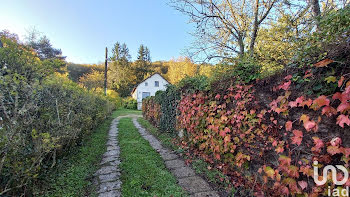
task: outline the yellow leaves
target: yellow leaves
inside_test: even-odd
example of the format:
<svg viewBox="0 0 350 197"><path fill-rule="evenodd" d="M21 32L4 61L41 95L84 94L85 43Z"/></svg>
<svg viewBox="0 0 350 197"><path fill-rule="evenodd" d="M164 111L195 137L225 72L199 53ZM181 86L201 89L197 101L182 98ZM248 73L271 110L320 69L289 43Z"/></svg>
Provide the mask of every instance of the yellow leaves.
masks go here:
<svg viewBox="0 0 350 197"><path fill-rule="evenodd" d="M325 77L325 81L328 83L335 83L337 80L335 76L330 76L326 78Z"/></svg>
<svg viewBox="0 0 350 197"><path fill-rule="evenodd" d="M274 179L275 172L270 166L266 166L264 169L264 171L267 175L269 178Z"/></svg>

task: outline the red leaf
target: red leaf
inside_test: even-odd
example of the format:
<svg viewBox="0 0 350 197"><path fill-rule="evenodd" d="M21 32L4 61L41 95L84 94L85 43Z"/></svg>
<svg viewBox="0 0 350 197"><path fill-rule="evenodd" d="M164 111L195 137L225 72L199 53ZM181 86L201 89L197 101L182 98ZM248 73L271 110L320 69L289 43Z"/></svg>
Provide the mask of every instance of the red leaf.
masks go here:
<svg viewBox="0 0 350 197"><path fill-rule="evenodd" d="M300 121L303 121L305 129L308 131L312 130L310 129L317 130L317 125L314 121L310 121L309 118L310 117L304 114L300 117Z"/></svg>
<svg viewBox="0 0 350 197"><path fill-rule="evenodd" d="M304 126L307 131L310 131L311 129L315 130L317 128L317 124L313 121L306 121L308 122L304 122Z"/></svg>
<svg viewBox="0 0 350 197"><path fill-rule="evenodd" d="M317 110L321 107L324 106L329 106L330 102L330 101L326 96L322 95L320 96L316 99L313 102L313 107L316 111Z"/></svg>
<svg viewBox="0 0 350 197"><path fill-rule="evenodd" d="M341 113L345 111L350 110L350 104L348 103L341 103L337 108L337 112L341 112Z"/></svg>
<svg viewBox="0 0 350 197"><path fill-rule="evenodd" d="M215 99L218 99L216 100L220 99L221 95L220 97L220 94L217 94L215 97Z"/></svg>
<svg viewBox="0 0 350 197"><path fill-rule="evenodd" d="M342 114L338 116L336 124L337 124L341 127L344 128L344 124L348 124L346 125L350 126L350 120L348 115L344 115Z"/></svg>
<svg viewBox="0 0 350 197"><path fill-rule="evenodd" d="M324 146L324 144L322 140L317 137L312 137L312 138L314 141L315 146L314 147L313 146L311 150L315 152L321 152L321 148L325 147Z"/></svg>
<svg viewBox="0 0 350 197"><path fill-rule="evenodd" d="M219 134L221 137L225 137L226 133L224 130L220 130Z"/></svg>
<svg viewBox="0 0 350 197"><path fill-rule="evenodd" d="M292 122L291 121L287 121L285 125L286 129L286 131L291 131L292 129Z"/></svg>
<svg viewBox="0 0 350 197"><path fill-rule="evenodd" d="M286 82L283 84L279 86L278 85L278 89L288 90L291 83L291 81L287 81L289 82Z"/></svg>
<svg viewBox="0 0 350 197"><path fill-rule="evenodd" d="M292 77L292 75L287 75L284 79L286 80L290 80Z"/></svg>
<svg viewBox="0 0 350 197"><path fill-rule="evenodd" d="M299 105L300 104L304 101L304 97L302 96L301 96L297 98L296 101Z"/></svg>
<svg viewBox="0 0 350 197"><path fill-rule="evenodd" d="M334 61L330 59L326 59L324 60L323 60L315 64L314 65L314 66L319 67L324 67L331 63L335 62Z"/></svg>
<svg viewBox="0 0 350 197"><path fill-rule="evenodd" d="M305 79L311 76L312 76L312 74L311 70L307 70L305 73L304 78Z"/></svg>
<svg viewBox="0 0 350 197"><path fill-rule="evenodd" d="M298 103L295 101L291 101L287 104L292 108L297 107Z"/></svg>
<svg viewBox="0 0 350 197"><path fill-rule="evenodd" d="M305 105L309 107L311 106L309 105L311 105L313 101L310 99L308 99L308 100L301 103L300 106L305 106Z"/></svg>
<svg viewBox="0 0 350 197"><path fill-rule="evenodd" d="M325 106L322 110L322 115L327 115L325 116L329 117L333 115L337 114L336 108L335 110L333 107L329 106Z"/></svg>
<svg viewBox="0 0 350 197"><path fill-rule="evenodd" d="M302 190L305 190L303 189L307 188L308 185L306 181L298 181L298 183Z"/></svg>
<svg viewBox="0 0 350 197"><path fill-rule="evenodd" d="M302 131L298 130L293 130L293 133L295 135L291 138L292 142L292 144L297 144L299 146L301 143L303 138L303 134Z"/></svg>

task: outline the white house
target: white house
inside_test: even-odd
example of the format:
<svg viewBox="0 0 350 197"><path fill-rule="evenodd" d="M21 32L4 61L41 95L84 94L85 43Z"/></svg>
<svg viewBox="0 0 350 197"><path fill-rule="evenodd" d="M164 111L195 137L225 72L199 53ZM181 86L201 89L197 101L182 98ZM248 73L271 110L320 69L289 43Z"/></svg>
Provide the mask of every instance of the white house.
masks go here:
<svg viewBox="0 0 350 197"><path fill-rule="evenodd" d="M156 73L151 76L147 78L136 86L133 90L131 94L134 99L137 100L137 109L140 110L142 109L142 100L147 97L151 96L155 96L155 93L160 90L166 90L167 86L170 83L158 73Z"/></svg>

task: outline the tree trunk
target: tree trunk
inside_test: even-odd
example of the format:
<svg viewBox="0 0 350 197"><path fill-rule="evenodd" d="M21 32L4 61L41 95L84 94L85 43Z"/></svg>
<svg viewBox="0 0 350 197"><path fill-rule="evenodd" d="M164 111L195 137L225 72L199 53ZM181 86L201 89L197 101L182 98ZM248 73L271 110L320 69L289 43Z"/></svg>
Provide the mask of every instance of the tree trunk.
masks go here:
<svg viewBox="0 0 350 197"><path fill-rule="evenodd" d="M239 33L238 36L239 52L239 56L242 57L243 57L243 56L245 52L244 45L243 37L241 33Z"/></svg>
<svg viewBox="0 0 350 197"><path fill-rule="evenodd" d="M254 54L254 47L256 39L259 26L258 18L259 4L259 0L256 0L256 3L254 13L254 18L253 31L251 36L250 49L250 56L253 56Z"/></svg>
<svg viewBox="0 0 350 197"><path fill-rule="evenodd" d="M312 10L316 24L318 30L319 28L319 20L318 18L321 14L319 2L319 0L310 0L311 2Z"/></svg>
<svg viewBox="0 0 350 197"><path fill-rule="evenodd" d="M314 13L314 17L318 17L321 13L320 9L319 0L311 0L313 15Z"/></svg>

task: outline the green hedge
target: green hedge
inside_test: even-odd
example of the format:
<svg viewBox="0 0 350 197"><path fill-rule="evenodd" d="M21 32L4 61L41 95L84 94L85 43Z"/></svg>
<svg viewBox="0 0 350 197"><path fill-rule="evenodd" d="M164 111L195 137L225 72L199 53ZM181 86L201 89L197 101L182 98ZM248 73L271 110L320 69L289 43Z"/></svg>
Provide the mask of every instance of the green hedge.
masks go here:
<svg viewBox="0 0 350 197"><path fill-rule="evenodd" d="M21 194L30 196L35 185L35 179L48 169L53 167L58 159L69 151L70 147L79 144L83 136L88 135L92 128L96 127L116 107L106 97L89 92L68 79L65 75L53 74L55 69L54 61L41 61L31 49L19 43L15 38L4 35L0 35L1 40L4 44L4 48L0 48L0 170L0 195L16 196Z"/></svg>
<svg viewBox="0 0 350 197"><path fill-rule="evenodd" d="M179 101L181 97L180 92L176 86L170 85L166 91L158 91L154 97L149 97L143 100L143 114L145 118L151 122L154 126L158 127L161 131L166 132L175 132L176 128L176 109Z"/></svg>

